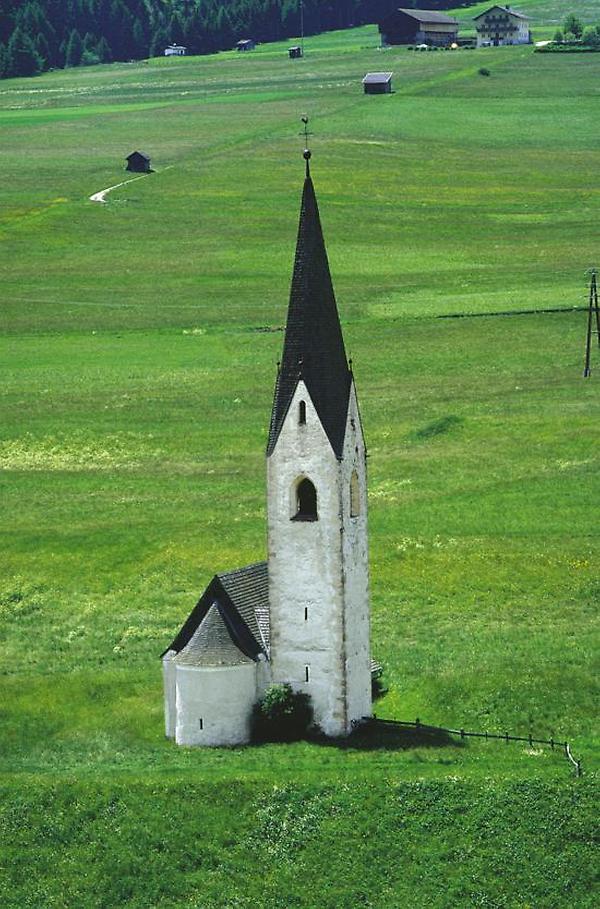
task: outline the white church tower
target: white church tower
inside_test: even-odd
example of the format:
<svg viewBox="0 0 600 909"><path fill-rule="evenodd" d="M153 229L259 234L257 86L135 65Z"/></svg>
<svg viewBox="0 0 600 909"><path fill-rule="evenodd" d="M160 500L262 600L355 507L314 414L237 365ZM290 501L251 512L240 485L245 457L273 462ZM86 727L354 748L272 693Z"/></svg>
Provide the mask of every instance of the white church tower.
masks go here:
<svg viewBox="0 0 600 909"><path fill-rule="evenodd" d="M171 643L162 654L166 735L181 745L221 746L243 744L251 739L253 706L271 682L284 682L311 695L315 721L327 736L344 736L371 713L371 665L369 647L366 454L352 373L347 360L309 166L310 152L305 151L306 173L282 361L276 383L267 450L268 560L215 575Z"/></svg>
<svg viewBox="0 0 600 909"><path fill-rule="evenodd" d="M371 711L371 683L367 521L366 452L352 372L347 361L313 184L309 168L310 151L305 151L306 172L283 352L275 389L267 453L268 574L270 625L270 658L273 682L287 682L311 696L316 722L330 736L346 735Z"/></svg>

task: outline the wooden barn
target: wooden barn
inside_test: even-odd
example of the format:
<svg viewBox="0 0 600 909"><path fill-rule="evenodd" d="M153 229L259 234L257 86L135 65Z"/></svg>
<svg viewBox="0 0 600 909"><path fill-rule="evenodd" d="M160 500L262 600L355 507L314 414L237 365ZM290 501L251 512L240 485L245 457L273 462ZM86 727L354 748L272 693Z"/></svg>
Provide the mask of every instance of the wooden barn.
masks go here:
<svg viewBox="0 0 600 909"><path fill-rule="evenodd" d="M126 157L127 164L126 166L126 170L139 173L151 173L151 160L149 156L139 151L135 151Z"/></svg>
<svg viewBox="0 0 600 909"><path fill-rule="evenodd" d="M389 72L367 73L363 78L362 82L365 94L383 94L392 92L392 77L393 73Z"/></svg>
<svg viewBox="0 0 600 909"><path fill-rule="evenodd" d="M290 59L295 59L303 57L303 51L301 46L297 45L288 48L288 52Z"/></svg>
<svg viewBox="0 0 600 909"><path fill-rule="evenodd" d="M456 42L459 24L457 20L437 11L399 8L380 22L378 26L381 37L381 45L419 44L423 43L433 46L445 46Z"/></svg>
<svg viewBox="0 0 600 909"><path fill-rule="evenodd" d="M254 50L256 45L254 39L242 39L236 43L236 48L238 52L245 52L249 51Z"/></svg>

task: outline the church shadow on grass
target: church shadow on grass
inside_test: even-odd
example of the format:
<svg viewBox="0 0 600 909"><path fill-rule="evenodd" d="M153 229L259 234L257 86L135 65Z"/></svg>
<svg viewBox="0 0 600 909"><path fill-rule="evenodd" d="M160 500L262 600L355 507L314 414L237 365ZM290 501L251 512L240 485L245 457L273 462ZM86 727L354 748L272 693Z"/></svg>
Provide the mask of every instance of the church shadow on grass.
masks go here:
<svg viewBox="0 0 600 909"><path fill-rule="evenodd" d="M418 748L437 748L446 747L461 748L464 744L442 731L404 726L390 721L382 721L375 719L358 728L349 736L342 738L329 738L323 735L311 736L308 739L311 743L328 747L332 747L342 750L358 750L371 751L382 750L391 751L410 750Z"/></svg>

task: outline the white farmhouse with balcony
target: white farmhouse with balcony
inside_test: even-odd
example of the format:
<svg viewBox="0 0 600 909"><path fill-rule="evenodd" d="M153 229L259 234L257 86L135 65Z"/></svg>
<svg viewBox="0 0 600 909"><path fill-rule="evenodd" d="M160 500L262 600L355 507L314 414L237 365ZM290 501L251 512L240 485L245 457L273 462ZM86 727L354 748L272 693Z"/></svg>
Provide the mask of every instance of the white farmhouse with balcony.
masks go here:
<svg viewBox="0 0 600 909"><path fill-rule="evenodd" d="M529 27L529 17L507 6L496 5L474 18L477 34L477 47L527 44L532 42Z"/></svg>

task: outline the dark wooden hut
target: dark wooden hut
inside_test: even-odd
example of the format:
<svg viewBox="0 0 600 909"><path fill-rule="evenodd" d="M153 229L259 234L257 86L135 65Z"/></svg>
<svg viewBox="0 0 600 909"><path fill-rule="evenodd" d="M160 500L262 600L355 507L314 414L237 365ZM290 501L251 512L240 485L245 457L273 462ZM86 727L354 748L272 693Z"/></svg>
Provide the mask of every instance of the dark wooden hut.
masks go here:
<svg viewBox="0 0 600 909"><path fill-rule="evenodd" d="M250 51L254 49L256 45L254 39L242 39L236 43L236 47L237 51L244 52Z"/></svg>
<svg viewBox="0 0 600 909"><path fill-rule="evenodd" d="M301 58L303 55L302 47L298 45L294 46L288 48L288 52L290 59L294 59Z"/></svg>
<svg viewBox="0 0 600 909"><path fill-rule="evenodd" d="M365 94L376 94L391 93L392 89L392 77L393 73L389 72L378 73L367 73L362 81Z"/></svg>
<svg viewBox="0 0 600 909"><path fill-rule="evenodd" d="M151 173L151 161L149 156L139 151L135 151L126 157L126 162L127 160L126 170L139 173Z"/></svg>

